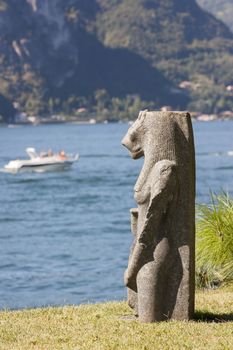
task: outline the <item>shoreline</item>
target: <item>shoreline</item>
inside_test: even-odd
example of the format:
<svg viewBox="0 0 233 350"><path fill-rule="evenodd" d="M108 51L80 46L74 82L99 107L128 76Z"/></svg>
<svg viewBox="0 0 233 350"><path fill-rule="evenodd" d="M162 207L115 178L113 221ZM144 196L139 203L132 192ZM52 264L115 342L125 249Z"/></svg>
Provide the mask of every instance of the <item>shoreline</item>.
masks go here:
<svg viewBox="0 0 233 350"><path fill-rule="evenodd" d="M44 121L46 120L41 120L43 121L31 122L27 121L23 122L7 123L0 122L0 127L6 127L13 128L19 126L28 126L49 125L69 124L78 125L86 125L107 124L121 124L119 123L127 124L131 124L134 122L132 121L124 121L120 120L116 121L107 121L109 120L101 121L77 121L67 120L63 121L61 120L57 121L51 120ZM204 123L215 122L226 122L233 121L233 118L219 118L207 120L204 120L196 118L192 118L192 122L200 122Z"/></svg>

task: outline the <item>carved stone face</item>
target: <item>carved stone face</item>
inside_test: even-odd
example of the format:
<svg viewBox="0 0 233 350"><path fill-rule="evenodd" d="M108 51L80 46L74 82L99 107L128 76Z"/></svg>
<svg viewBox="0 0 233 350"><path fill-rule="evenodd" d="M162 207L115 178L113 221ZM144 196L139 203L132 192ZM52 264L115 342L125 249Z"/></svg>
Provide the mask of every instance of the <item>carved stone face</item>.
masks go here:
<svg viewBox="0 0 233 350"><path fill-rule="evenodd" d="M145 112L140 112L139 116L132 126L129 129L127 133L123 139L122 140L122 145L126 147L129 151L132 158L135 159L142 158L140 157L144 156L144 152L143 141L142 143L144 133L143 130L143 123L145 116Z"/></svg>
<svg viewBox="0 0 233 350"><path fill-rule="evenodd" d="M122 141L122 143L130 152L130 154L133 159L137 159L143 156L152 163L158 162L163 159L176 160L175 152L177 147L175 147L176 143L175 139L176 139L175 131L176 127L176 115L179 113L169 112L171 113L163 112L151 112L146 110L140 112L138 117L131 127L129 129Z"/></svg>

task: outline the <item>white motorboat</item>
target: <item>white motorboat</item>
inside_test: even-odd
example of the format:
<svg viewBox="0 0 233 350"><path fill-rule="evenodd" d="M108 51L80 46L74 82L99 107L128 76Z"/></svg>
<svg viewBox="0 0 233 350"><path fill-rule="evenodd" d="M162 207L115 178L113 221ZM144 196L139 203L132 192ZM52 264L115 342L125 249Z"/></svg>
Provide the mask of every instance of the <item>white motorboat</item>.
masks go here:
<svg viewBox="0 0 233 350"><path fill-rule="evenodd" d="M50 151L38 155L35 148L29 147L26 151L30 159L25 160L21 159L13 160L4 166L4 171L12 173L33 172L40 172L61 171L67 169L75 162L79 159L79 155L71 155L67 154L63 151L57 154L54 154Z"/></svg>

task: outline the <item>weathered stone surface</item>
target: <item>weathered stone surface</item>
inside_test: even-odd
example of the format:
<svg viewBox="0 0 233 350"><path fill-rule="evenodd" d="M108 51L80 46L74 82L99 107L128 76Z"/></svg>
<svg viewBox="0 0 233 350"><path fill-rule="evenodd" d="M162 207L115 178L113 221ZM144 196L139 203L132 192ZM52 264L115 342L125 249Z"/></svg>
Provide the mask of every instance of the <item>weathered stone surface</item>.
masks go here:
<svg viewBox="0 0 233 350"><path fill-rule="evenodd" d="M138 209L131 209L131 228L134 238L129 259L128 267L125 273L125 283L128 288L128 302L142 322L152 322L170 319L185 320L192 318L194 311L194 295L195 281L194 272L195 228L195 160L193 136L190 114L183 112L154 112L142 111L135 122L129 129L121 143L129 150L133 159L141 158L144 154L144 164L134 189L134 196L138 205Z"/></svg>

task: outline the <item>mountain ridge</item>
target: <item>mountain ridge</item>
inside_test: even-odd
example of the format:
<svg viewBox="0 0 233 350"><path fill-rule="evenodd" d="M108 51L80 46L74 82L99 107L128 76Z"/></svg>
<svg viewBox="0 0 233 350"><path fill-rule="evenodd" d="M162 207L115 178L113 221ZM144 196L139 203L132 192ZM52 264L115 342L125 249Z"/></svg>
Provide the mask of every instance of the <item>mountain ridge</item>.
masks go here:
<svg viewBox="0 0 233 350"><path fill-rule="evenodd" d="M232 0L198 0L199 5L204 9L208 11L218 18L219 19L223 21L231 30L233 33L233 4Z"/></svg>
<svg viewBox="0 0 233 350"><path fill-rule="evenodd" d="M153 101L158 107L164 104L169 104L174 108L193 108L197 102L198 108L204 111L231 107L229 96L223 92L225 85L233 83L229 71L233 65L233 54L232 50L233 36L227 27L199 7L194 0L190 1L165 0L161 3L157 0L89 0L84 2L80 0L55 1L43 0L22 0L19 5L17 0L0 1L0 93L7 98L17 102L19 109L28 113L51 113L48 104L57 105L56 110L71 112L83 105L83 98L88 99L90 105L95 103L95 92L101 89L106 91L110 97L123 98L128 95L138 95L142 100ZM202 92L182 90L178 84L183 80L191 80L198 85L198 79L206 84L215 95L213 100L208 94L208 106ZM220 72L216 68L222 59ZM212 68L213 76L209 78L209 72ZM219 100L223 107L219 108Z"/></svg>

